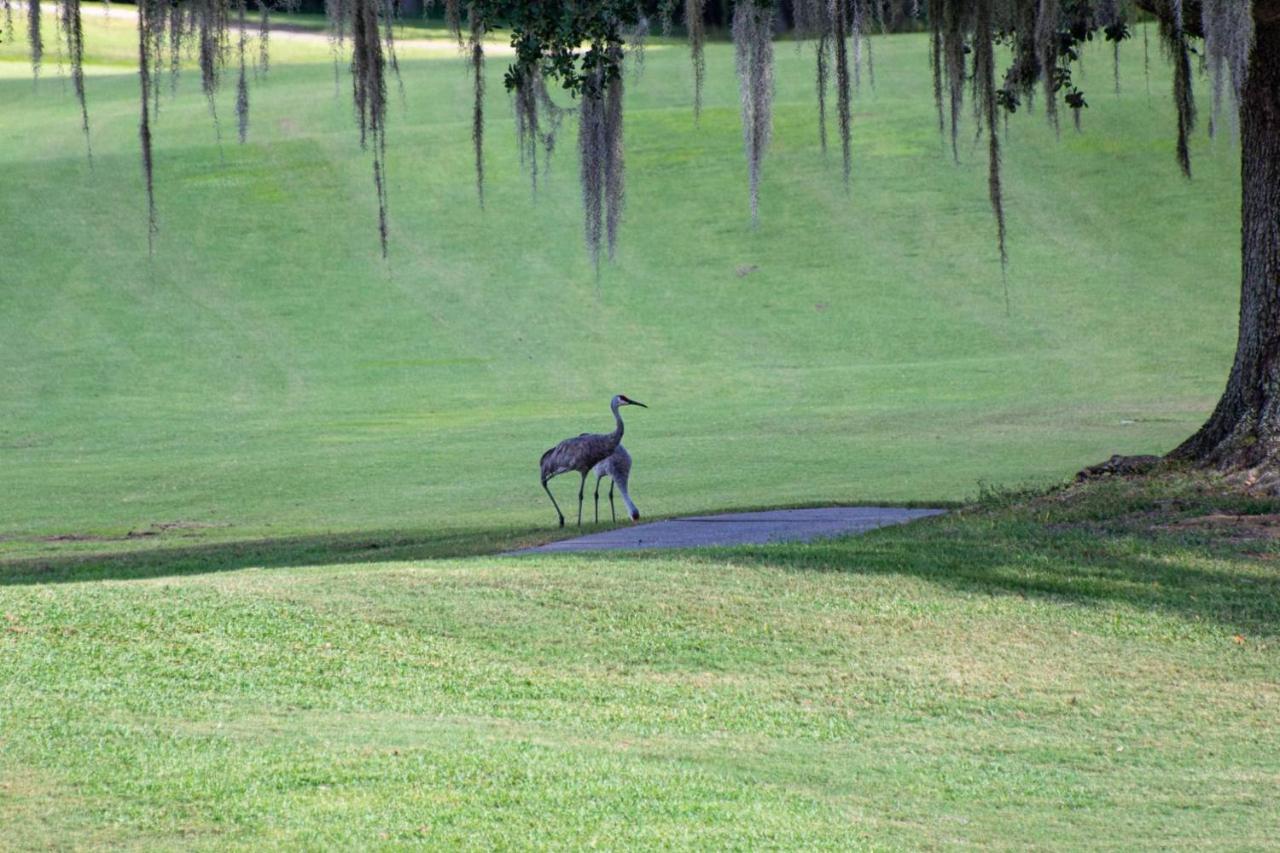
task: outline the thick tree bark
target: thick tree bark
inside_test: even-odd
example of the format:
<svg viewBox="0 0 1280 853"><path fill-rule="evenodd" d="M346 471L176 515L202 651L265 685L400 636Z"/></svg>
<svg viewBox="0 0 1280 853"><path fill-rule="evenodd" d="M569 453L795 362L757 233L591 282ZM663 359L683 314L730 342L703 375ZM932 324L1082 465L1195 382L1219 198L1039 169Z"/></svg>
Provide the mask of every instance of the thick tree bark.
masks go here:
<svg viewBox="0 0 1280 853"><path fill-rule="evenodd" d="M1272 0L1259 0L1255 7L1255 40L1240 106L1242 160L1242 282L1237 351L1225 392L1208 421L1199 431L1171 453L1170 457L1242 473L1248 484L1280 488L1280 17Z"/></svg>

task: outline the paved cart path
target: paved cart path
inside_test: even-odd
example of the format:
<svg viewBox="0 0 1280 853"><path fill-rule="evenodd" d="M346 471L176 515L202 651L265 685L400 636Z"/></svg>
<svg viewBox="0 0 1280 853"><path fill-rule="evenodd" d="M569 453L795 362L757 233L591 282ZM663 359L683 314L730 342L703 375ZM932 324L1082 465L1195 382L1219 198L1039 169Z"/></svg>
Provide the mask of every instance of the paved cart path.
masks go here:
<svg viewBox="0 0 1280 853"><path fill-rule="evenodd" d="M511 553L518 554L660 548L681 548L806 540L864 532L882 526L905 523L918 518L944 513L942 509L911 509L880 507L829 507L808 509L781 510L687 517L618 528Z"/></svg>

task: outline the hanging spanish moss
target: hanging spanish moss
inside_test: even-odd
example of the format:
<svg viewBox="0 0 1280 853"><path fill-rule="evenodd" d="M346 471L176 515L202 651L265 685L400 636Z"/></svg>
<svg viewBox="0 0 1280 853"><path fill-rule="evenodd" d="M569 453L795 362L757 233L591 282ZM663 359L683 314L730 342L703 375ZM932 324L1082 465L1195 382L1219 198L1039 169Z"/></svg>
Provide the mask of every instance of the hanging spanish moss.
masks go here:
<svg viewBox="0 0 1280 853"><path fill-rule="evenodd" d="M862 28L863 6L859 0L847 0L850 7L848 18L849 22L849 37L852 43L853 75L853 84L855 91L861 91L862 45Z"/></svg>
<svg viewBox="0 0 1280 853"><path fill-rule="evenodd" d="M372 152L374 179L378 209L378 230L382 254L386 258L388 233L387 214L387 194L385 169L386 137L385 130L387 93L385 74L386 64L379 24L382 3L378 0L350 0L352 52L351 67L354 100L361 145Z"/></svg>
<svg viewBox="0 0 1280 853"><path fill-rule="evenodd" d="M1146 93L1149 98L1151 94L1150 79L1150 53L1149 30L1148 22L1144 21L1142 25L1143 39L1143 51L1144 73Z"/></svg>
<svg viewBox="0 0 1280 853"><path fill-rule="evenodd" d="M870 37L870 30L878 16L874 3L868 3L868 0L844 0L850 4L851 10L846 16L850 23L849 34L853 47L854 88L860 91L862 70L865 54L865 60L870 87L875 88L874 62Z"/></svg>
<svg viewBox="0 0 1280 853"><path fill-rule="evenodd" d="M399 20L399 0L383 0L381 5L382 27L386 60L391 69L396 80L399 94L403 106L406 99L403 81L399 67L397 54L395 48L394 33L395 27Z"/></svg>
<svg viewBox="0 0 1280 853"><path fill-rule="evenodd" d="M951 148L955 162L959 163L958 148L959 123L963 102L964 85L966 78L967 22L964 7L959 3L951 2L944 5L941 28L943 71L948 97Z"/></svg>
<svg viewBox="0 0 1280 853"><path fill-rule="evenodd" d="M508 72L518 80L513 85L513 104L515 109L517 138L521 165L528 169L533 193L537 193L540 170L538 154L541 150L544 168L548 168L557 143L559 130L564 118L571 110L560 108L550 98L541 68L522 66L518 64Z"/></svg>
<svg viewBox="0 0 1280 853"><path fill-rule="evenodd" d="M636 0L593 0L591 4L557 0L468 0L465 38L461 27L462 0L444 0L446 19L465 52L474 93L472 136L479 203L485 202L483 37L497 28L510 28L516 57L504 80L513 97L519 150L536 192L539 173L549 167L560 125L570 111L555 104L548 87L554 82L580 103L579 150L586 244L593 261L614 256L623 207L623 53L629 49L639 71L648 13L656 9L665 31L680 0L659 0L643 8ZM1002 266L1007 262L1004 202L1002 195L1000 121L1042 91L1049 121L1057 129L1060 94L1078 130L1087 101L1071 79L1081 60L1080 47L1101 30L1117 55L1119 42L1129 37L1127 15L1133 0L934 0L929 4L931 81L940 130L949 139L956 160L965 83L971 84L978 135L988 134L988 184ZM160 106L159 76L167 59L174 89L183 56L195 53L204 93L217 131L216 93L234 48L238 74L235 102L239 139L247 139L249 115L247 0L139 0L140 139L147 192L149 246L156 232L152 137ZM828 140L828 90L835 86L845 186L851 179L851 97L861 79L863 58L871 86L876 78L870 30L923 11L919 0L791 0L797 32L815 40L819 141L825 153ZM371 153L383 255L388 249L386 149L386 66L404 91L394 44L401 0L325 0L338 84L348 38L353 102L362 147ZM1196 117L1192 94L1190 30L1206 34L1201 66L1213 76L1214 101L1210 132L1219 126L1223 99L1239 99L1254 36L1250 4L1241 0L1199 0L1199 21L1184 21L1185 0L1166 0L1159 12L1161 43L1174 62L1173 87L1178 120L1177 159L1189 176L1189 139ZM758 222L761 172L772 130L774 0L737 0L732 23L753 223ZM84 43L79 0L57 0L57 48L68 55L88 149L90 139L83 70ZM705 79L705 0L684 0L684 10L694 69L694 111L700 117ZM33 75L40 74L44 52L39 0L26 0ZM256 72L267 72L271 0L254 0L259 15ZM1011 60L997 88L996 44L1010 51ZM6 35L12 31L12 0L3 0ZM239 26L238 42L230 44L230 27ZM1113 61L1115 88L1119 88L1119 66Z"/></svg>
<svg viewBox="0 0 1280 853"><path fill-rule="evenodd" d="M521 166L529 169L533 194L537 194L538 166L538 144L541 137L538 107L539 100L536 87L541 84L540 68L517 65L508 72L516 78L513 90L513 105L516 123L517 144Z"/></svg>
<svg viewBox="0 0 1280 853"><path fill-rule="evenodd" d="M157 214L154 191L152 138L151 133L151 90L152 86L151 51L157 17L161 18L159 27L163 28L163 12L158 12L162 5L161 0L139 0L138 7L140 110L139 134L148 210L148 254L154 254L154 240L158 230Z"/></svg>
<svg viewBox="0 0 1280 853"><path fill-rule="evenodd" d="M606 77L604 116L605 130L605 156L604 160L606 239L609 260L614 261L618 232L620 226L625 194L625 174L623 134L623 77L619 72L614 78ZM621 68L623 48L621 43L611 43L607 50L614 69Z"/></svg>
<svg viewBox="0 0 1280 853"><path fill-rule="evenodd" d="M977 0L974 26L973 71L976 99L980 105L981 126L985 130L988 142L988 183L989 197L997 228L997 239L1003 279L1006 313L1010 313L1007 278L1004 274L1007 269L1006 230L1001 178L1001 155L997 114L998 102L995 84L995 71L992 0Z"/></svg>
<svg viewBox="0 0 1280 853"><path fill-rule="evenodd" d="M870 37L871 33L864 28L862 39L868 78L871 89L874 91L876 86L875 66L872 42Z"/></svg>
<svg viewBox="0 0 1280 853"><path fill-rule="evenodd" d="M830 28L830 34L836 69L835 87L837 98L837 122L841 140L842 158L842 173L844 184L847 190L851 177L852 158L851 141L851 78L847 45L847 8L844 0L830 0L828 19Z"/></svg>
<svg viewBox="0 0 1280 853"><path fill-rule="evenodd" d="M246 142L249 123L249 100L246 67L246 47L248 35L245 0L237 0L237 13L239 30L238 47L238 70L237 95L235 111L237 118L239 140L242 144Z"/></svg>
<svg viewBox="0 0 1280 853"><path fill-rule="evenodd" d="M643 11L642 5L638 2L636 8L637 19L636 24L623 28L623 42L627 47L628 60L630 59L632 79L639 80L643 75L645 66L646 48L650 31L650 21Z"/></svg>
<svg viewBox="0 0 1280 853"><path fill-rule="evenodd" d="M461 0L444 0L445 25L448 30L455 38L461 47L463 40L461 13ZM475 7L472 3L469 7L469 15L475 15L470 10Z"/></svg>
<svg viewBox="0 0 1280 853"><path fill-rule="evenodd" d="M13 19L12 0L3 0L2 4L4 20L3 27L3 36L2 40L7 42L13 40Z"/></svg>
<svg viewBox="0 0 1280 853"><path fill-rule="evenodd" d="M259 17L258 38L258 54L256 72L266 74L270 71L269 39L270 35L270 4L262 0L258 0Z"/></svg>
<svg viewBox="0 0 1280 853"><path fill-rule="evenodd" d="M1039 13L1036 25L1035 38L1036 51L1040 64L1039 74L1043 85L1046 117L1056 133L1059 128L1057 108L1057 92L1060 86L1058 62L1058 24L1060 17L1059 0L1040 0Z"/></svg>
<svg viewBox="0 0 1280 853"><path fill-rule="evenodd" d="M82 129L85 139L87 157L92 167L92 149L87 108L83 67L84 44L80 4L80 0L61 0L60 11L60 26L70 63L73 88L81 111Z"/></svg>
<svg viewBox="0 0 1280 853"><path fill-rule="evenodd" d="M1123 40L1129 37L1126 18L1120 6L1121 0L1098 0L1095 16L1097 25L1103 29L1105 37L1112 45L1113 72L1114 92L1118 95L1121 89L1120 76L1120 45Z"/></svg>
<svg viewBox="0 0 1280 853"><path fill-rule="evenodd" d="M167 13L168 20L169 74L171 95L176 94L181 68L182 58L181 51L184 33L184 17L181 10L170 6L166 8L162 6L161 16ZM153 52L157 56L162 55L165 27L162 19L156 27ZM156 101L152 108L158 111L159 88L155 87L155 94Z"/></svg>
<svg viewBox="0 0 1280 853"><path fill-rule="evenodd" d="M1181 17L1178 13L1171 22L1161 18L1160 31L1162 43L1173 64L1173 95L1177 121L1176 157L1180 168L1186 177L1191 178L1191 168L1189 150L1189 135L1194 129L1196 114L1192 88L1190 50L1187 34L1181 27ZM1177 3L1177 12L1181 12L1181 4Z"/></svg>
<svg viewBox="0 0 1280 853"><path fill-rule="evenodd" d="M735 8L732 29L740 94L744 143L748 166L750 206L753 226L758 223L759 187L763 159L770 140L772 99L774 91L773 80L772 25L774 10L765 0L741 0Z"/></svg>
<svg viewBox="0 0 1280 853"><path fill-rule="evenodd" d="M706 0L685 0L685 20L691 55L694 77L694 101L693 105L695 121L700 119L703 100L703 91L706 67L704 51L705 37L704 9Z"/></svg>
<svg viewBox="0 0 1280 853"><path fill-rule="evenodd" d="M599 267L602 247L606 249L610 260L614 257L618 227L620 222L624 187L622 117L623 78L620 73L610 74L602 68L595 70L583 88L579 116L580 179L584 212L584 238L592 262ZM604 55L621 62L621 43L612 43L603 48Z"/></svg>
<svg viewBox="0 0 1280 853"><path fill-rule="evenodd" d="M824 155L827 153L828 139L826 116L826 95L829 84L829 65L831 50L829 35L824 32L819 35L816 50L816 86L818 102L818 125L821 150Z"/></svg>
<svg viewBox="0 0 1280 853"><path fill-rule="evenodd" d="M484 204L484 163L483 154L484 132L484 96L485 92L483 40L484 32L483 24L476 13L475 6L470 5L468 15L469 21L468 32L469 50L474 92L472 124L472 137L474 154L476 186L479 205L483 210Z"/></svg>
<svg viewBox="0 0 1280 853"><path fill-rule="evenodd" d="M837 3L826 0L793 0L792 7L796 39L807 39L815 41L815 88L818 110L818 133L821 151L826 156L828 145L827 96L831 83L831 65L834 59L834 47L835 37L832 21Z"/></svg>
<svg viewBox="0 0 1280 853"><path fill-rule="evenodd" d="M327 32L332 58L335 96L340 93L341 73L341 59L344 51L347 34L348 21L351 15L351 0L325 0L325 10L327 25Z"/></svg>
<svg viewBox="0 0 1280 853"><path fill-rule="evenodd" d="M940 135L944 134L946 125L943 97L944 57L944 40L942 32L941 15L934 14L930 19L930 62L933 92L938 123L938 130Z"/></svg>
<svg viewBox="0 0 1280 853"><path fill-rule="evenodd" d="M225 52L228 18L225 0L197 0L194 9L196 21L197 53L201 76L201 84L213 123L217 140L221 143L221 133L216 104L216 96L221 80L221 68ZM181 14L176 9L170 14Z"/></svg>
<svg viewBox="0 0 1280 853"><path fill-rule="evenodd" d="M660 0L658 7L659 23L660 31L663 37L669 37L673 31L674 25L674 20L679 0Z"/></svg>
<svg viewBox="0 0 1280 853"><path fill-rule="evenodd" d="M1229 87L1231 103L1238 105L1248 69L1248 59L1253 43L1253 17L1249 5L1238 0L1201 0L1202 26L1204 34L1204 58L1211 73L1212 85L1212 108L1209 132L1211 136L1215 134L1221 116L1224 93ZM1228 115L1235 116L1234 110L1229 110Z"/></svg>
<svg viewBox="0 0 1280 853"><path fill-rule="evenodd" d="M33 77L38 79L43 56L43 40L41 30L41 0L28 0L28 38Z"/></svg>

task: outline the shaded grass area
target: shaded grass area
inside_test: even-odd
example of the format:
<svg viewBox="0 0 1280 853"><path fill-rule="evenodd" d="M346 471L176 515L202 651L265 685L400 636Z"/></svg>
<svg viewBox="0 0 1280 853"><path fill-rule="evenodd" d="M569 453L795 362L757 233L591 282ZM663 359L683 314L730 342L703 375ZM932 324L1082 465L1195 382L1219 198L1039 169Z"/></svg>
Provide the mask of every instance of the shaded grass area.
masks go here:
<svg viewBox="0 0 1280 853"><path fill-rule="evenodd" d="M1237 498L1193 477L1172 475L1136 482L1115 481L1039 496L999 494L948 516L834 541L662 554L401 560L316 553L317 564L168 576L105 563L98 579L63 566L51 578L78 582L0 586L1 818L19 847L49 844L208 847L341 846L802 847L988 845L1054 847L1266 846L1280 813L1275 798L1280 739L1273 724L1280 706L1280 542L1189 521L1213 515L1263 516L1280 510L1276 502Z"/></svg>

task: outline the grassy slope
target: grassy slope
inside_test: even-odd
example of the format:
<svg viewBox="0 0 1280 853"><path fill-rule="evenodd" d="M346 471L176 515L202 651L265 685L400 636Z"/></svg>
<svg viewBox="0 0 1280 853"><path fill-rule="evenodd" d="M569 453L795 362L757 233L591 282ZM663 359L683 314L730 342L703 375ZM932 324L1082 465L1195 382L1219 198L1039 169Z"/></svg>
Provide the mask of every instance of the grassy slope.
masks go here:
<svg viewBox="0 0 1280 853"><path fill-rule="evenodd" d="M324 55L298 47L257 92L253 145L216 154L202 105L189 91L162 112L159 176L164 231L155 261L144 258L131 78L93 77L96 171L84 166L72 108L53 84L0 73L0 105L24 121L0 125L0 202L6 234L0 294L0 550L0 847L547 846L1064 846L1266 846L1276 823L1279 596L1275 542L1241 541L1161 525L1210 510L1275 511L1176 480L982 508L850 541L666 555L514 560L466 555L546 534L531 462L551 439L603 420L603 398L621 388L655 407L632 418L637 498L649 512L804 500L955 498L988 481L1053 477L1118 448L1160 450L1193 427L1211 401L1229 350L1236 219L1231 158L1203 158L1195 185L1173 181L1163 96L1147 103L1137 69L1117 106L1095 60L1090 133L1054 143L1034 118L1012 126L1013 319L1005 320L977 152L951 167L931 131L920 41L878 39L879 91L860 102L854 203L815 150L805 62L780 48L778 143L766 171L764 224L748 233L727 51L713 48L711 109L699 131L688 127L686 62L677 51L653 51L627 126L632 185L622 262L596 284L579 251L572 165L563 158L535 209L516 171L500 96L490 126L491 208L478 215L467 180L465 81L453 63L407 62L408 104L392 131L394 259L377 263L366 163L356 158L346 102L326 97ZM110 535L178 519L232 527L176 528L152 540L47 542L37 537L76 531ZM76 550L152 548L82 561Z"/></svg>
<svg viewBox="0 0 1280 853"><path fill-rule="evenodd" d="M0 126L0 216L6 230L0 310L0 466L0 548L14 555L66 549L37 539L67 533L111 536L177 520L215 526L185 531L196 539L371 531L543 525L553 516L533 473L539 452L564 435L608 426L607 397L620 390L652 405L630 419L637 502L649 516L719 507L825 501L962 499L978 483L1054 478L1115 451L1163 451L1195 427L1213 401L1229 363L1237 274L1238 177L1229 145L1200 152L1195 183L1175 177L1165 71L1157 60L1148 97L1138 48L1128 51L1125 94L1113 99L1107 57L1090 55L1088 133L1055 138L1035 115L1012 122L1008 152L1012 317L1005 316L981 151L965 142L959 168L943 154L934 127L923 41L877 39L877 90L859 96L854 122L856 173L850 197L817 147L809 56L780 44L775 143L766 167L761 228L749 229L730 49L710 49L708 109L700 129L691 125L688 57L678 48L657 46L629 91L627 220L619 262L596 281L582 250L571 128L535 205L516 160L499 59L490 62L489 209L478 211L470 176L467 78L456 58L404 60L406 99L391 112L392 260L378 260L369 164L358 154L346 89L333 95L325 46L283 41L272 75L254 90L251 144L218 148L192 73L158 118L157 178L162 230L154 260L146 258L134 75L94 76L89 87L96 169L86 165L73 101L49 75L35 88L15 61L0 82L5 114L21 116ZM131 48L130 19L88 20L88 46L122 62ZM218 105L232 136L230 90Z"/></svg>
<svg viewBox="0 0 1280 853"><path fill-rule="evenodd" d="M10 573L0 592L0 816L7 846L101 845L245 848L429 843L437 846L802 847L989 845L1004 847L1266 847L1278 822L1280 603L1277 542L1236 542L1162 525L1215 508L1254 512L1277 507L1207 495L1177 480L1141 488L1105 483L1077 496L982 508L848 541L666 555L402 561L367 554L361 564L261 570L207 560L190 576L157 569L134 581L83 582L100 574L63 567L33 577Z"/></svg>

